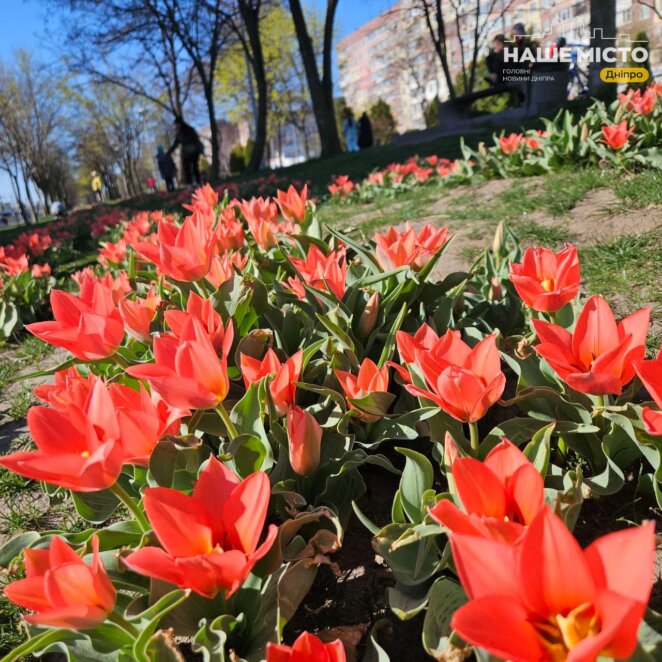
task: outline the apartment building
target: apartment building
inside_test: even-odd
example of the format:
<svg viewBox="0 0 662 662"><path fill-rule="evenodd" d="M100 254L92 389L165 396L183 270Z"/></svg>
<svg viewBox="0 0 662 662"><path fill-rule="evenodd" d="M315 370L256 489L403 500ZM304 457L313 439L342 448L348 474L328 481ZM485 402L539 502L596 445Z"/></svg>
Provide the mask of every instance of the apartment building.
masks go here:
<svg viewBox="0 0 662 662"><path fill-rule="evenodd" d="M341 91L347 102L357 113L366 110L381 97L392 107L400 132L424 127L424 108L436 95L443 99L448 96L448 88L418 0L400 0L387 10L340 41L337 47ZM458 21L451 3L444 3L449 67L454 81L461 75L463 60L467 67L473 58L474 38L477 21L480 34L479 58L486 54L492 37L499 33L510 34L514 23L523 22L543 47L564 36L570 44L588 44L590 39L590 0L503 0L481 3L481 13L476 12L476 0L457 0L455 4L461 12ZM662 77L662 21L654 11L637 0L617 0L617 30L622 42L635 38L639 32L645 31L650 41L651 67L654 75ZM655 0L658 10L662 12L662 0ZM486 15L484 6L492 7L491 15Z"/></svg>

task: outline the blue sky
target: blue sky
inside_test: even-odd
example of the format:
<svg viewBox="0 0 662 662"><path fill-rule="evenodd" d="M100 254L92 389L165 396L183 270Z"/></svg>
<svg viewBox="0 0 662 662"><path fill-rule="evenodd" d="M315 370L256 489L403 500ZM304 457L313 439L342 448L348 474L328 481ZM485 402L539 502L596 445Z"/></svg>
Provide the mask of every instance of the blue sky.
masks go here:
<svg viewBox="0 0 662 662"><path fill-rule="evenodd" d="M19 48L29 48L39 58L47 61L53 58L52 45L56 40L56 32L49 30L47 6L39 0L0 0L0 59L7 61L11 58L12 52ZM337 25L339 37L345 36L395 3L395 0L339 0L337 12ZM11 200L12 197L8 181L4 173L0 173L0 200ZM311 0L323 11L326 5L326 0Z"/></svg>

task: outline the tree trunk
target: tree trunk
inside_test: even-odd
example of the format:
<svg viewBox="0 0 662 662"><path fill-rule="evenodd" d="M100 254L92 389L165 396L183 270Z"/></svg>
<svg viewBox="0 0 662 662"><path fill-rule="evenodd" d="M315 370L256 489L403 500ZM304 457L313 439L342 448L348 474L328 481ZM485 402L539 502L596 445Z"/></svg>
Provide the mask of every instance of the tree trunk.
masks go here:
<svg viewBox="0 0 662 662"><path fill-rule="evenodd" d="M456 98L456 93L454 83L448 62L446 43L446 38L445 21L443 15L441 4L441 0L436 0L435 5L435 14L437 25L437 31L435 31L430 13L430 8L428 5L428 0L420 0L425 16L428 31L435 47L435 51L440 61L451 99Z"/></svg>
<svg viewBox="0 0 662 662"><path fill-rule="evenodd" d="M616 0L591 0L590 5L591 49L603 49L613 46L616 35ZM610 63L592 63L589 69L589 87L590 95L601 99L606 102L610 102L616 99L618 88L617 84L601 81L600 74L603 69L609 67Z"/></svg>
<svg viewBox="0 0 662 662"><path fill-rule="evenodd" d="M28 212L22 198L21 194L19 181L17 175L9 168L5 171L9 174L17 205L18 205L21 217L25 225L29 225L29 219Z"/></svg>
<svg viewBox="0 0 662 662"><path fill-rule="evenodd" d="M217 184L220 180L220 152L219 129L216 119L215 112L215 106L213 98L213 90L211 85L205 85L205 96L210 126L211 160L211 166L210 179L212 184Z"/></svg>
<svg viewBox="0 0 662 662"><path fill-rule="evenodd" d="M253 173L259 170L263 162L267 130L267 112L268 92L263 51L259 29L259 6L256 10L250 6L246 0L239 0L239 6L241 14L248 37L251 52L246 54L251 66L256 83L257 91L257 110L255 120L255 139L250 159L246 170Z"/></svg>
<svg viewBox="0 0 662 662"><path fill-rule="evenodd" d="M342 149L337 127L333 103L333 89L331 65L333 28L334 18L338 0L328 0L324 33L323 56L323 78L321 79L318 70L312 41L308 32L300 0L290 0L290 8L294 24L302 60L306 74L308 85L321 144L321 154L322 158L340 153Z"/></svg>
<svg viewBox="0 0 662 662"><path fill-rule="evenodd" d="M33 200L29 185L29 181L25 173L24 167L22 170L23 181L29 205L32 212L32 216L35 223L37 222L39 217L38 212Z"/></svg>

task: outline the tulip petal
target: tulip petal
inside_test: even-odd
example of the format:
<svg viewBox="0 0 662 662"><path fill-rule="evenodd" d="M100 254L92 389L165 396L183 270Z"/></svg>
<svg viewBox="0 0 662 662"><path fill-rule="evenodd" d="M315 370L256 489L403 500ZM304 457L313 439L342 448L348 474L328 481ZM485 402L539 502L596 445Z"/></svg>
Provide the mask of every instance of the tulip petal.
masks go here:
<svg viewBox="0 0 662 662"><path fill-rule="evenodd" d="M547 659L538 634L534 627L528 622L526 610L516 598L511 596L491 595L479 599L475 599L460 608L453 616L451 627L466 641L487 650L500 658L518 662L528 662Z"/></svg>
<svg viewBox="0 0 662 662"><path fill-rule="evenodd" d="M539 513L529 527L522 541L519 562L519 572L523 597L532 610L539 614L565 614L580 605L593 602L596 592L596 585L586 558L578 543L564 524L549 508L545 507Z"/></svg>
<svg viewBox="0 0 662 662"><path fill-rule="evenodd" d="M271 490L269 480L266 474L262 472L257 472L244 479L238 487L234 489L230 498L224 505L223 512L223 520L233 548L242 550L247 554L253 553L256 548L266 516Z"/></svg>
<svg viewBox="0 0 662 662"><path fill-rule="evenodd" d="M452 473L458 495L466 512L491 517L502 519L506 516L507 497L504 485L494 473L481 462L472 458L459 458L453 463Z"/></svg>
<svg viewBox="0 0 662 662"><path fill-rule="evenodd" d="M175 557L187 557L211 552L213 546L211 525L206 511L201 504L192 497L186 495L174 489L159 487L145 489L144 504L149 520L159 540L169 554Z"/></svg>
<svg viewBox="0 0 662 662"><path fill-rule="evenodd" d="M606 300L598 295L596 295L588 299L579 315L573 335L573 353L583 364L586 368L590 367L596 358L612 349L619 344L619 338L618 327L610 307Z"/></svg>

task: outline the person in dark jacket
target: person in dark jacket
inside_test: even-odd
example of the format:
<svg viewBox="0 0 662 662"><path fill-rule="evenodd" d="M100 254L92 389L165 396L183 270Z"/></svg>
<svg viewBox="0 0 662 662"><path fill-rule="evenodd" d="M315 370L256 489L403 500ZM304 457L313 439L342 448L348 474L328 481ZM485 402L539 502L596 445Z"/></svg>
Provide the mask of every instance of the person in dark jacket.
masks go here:
<svg viewBox="0 0 662 662"><path fill-rule="evenodd" d="M499 34L492 40L492 46L486 59L486 64L488 71L488 75L487 80L493 85L503 84L504 57L504 51L506 38L504 34Z"/></svg>
<svg viewBox="0 0 662 662"><path fill-rule="evenodd" d="M172 157L169 153L166 153L162 145L157 145L157 162L160 173L165 182L168 193L174 191L174 181L177 171L175 163Z"/></svg>
<svg viewBox="0 0 662 662"><path fill-rule="evenodd" d="M171 155L176 148L181 145L182 155L182 165L184 172L184 177L187 185L201 185L201 180L199 168L199 159L204 150L198 134L194 128L184 122L182 117L178 116L175 119L176 134L175 141L172 146L168 149L167 154Z"/></svg>
<svg viewBox="0 0 662 662"><path fill-rule="evenodd" d="M363 112L359 120L358 143L359 148L363 149L371 147L373 144L373 134L371 122L367 112Z"/></svg>

